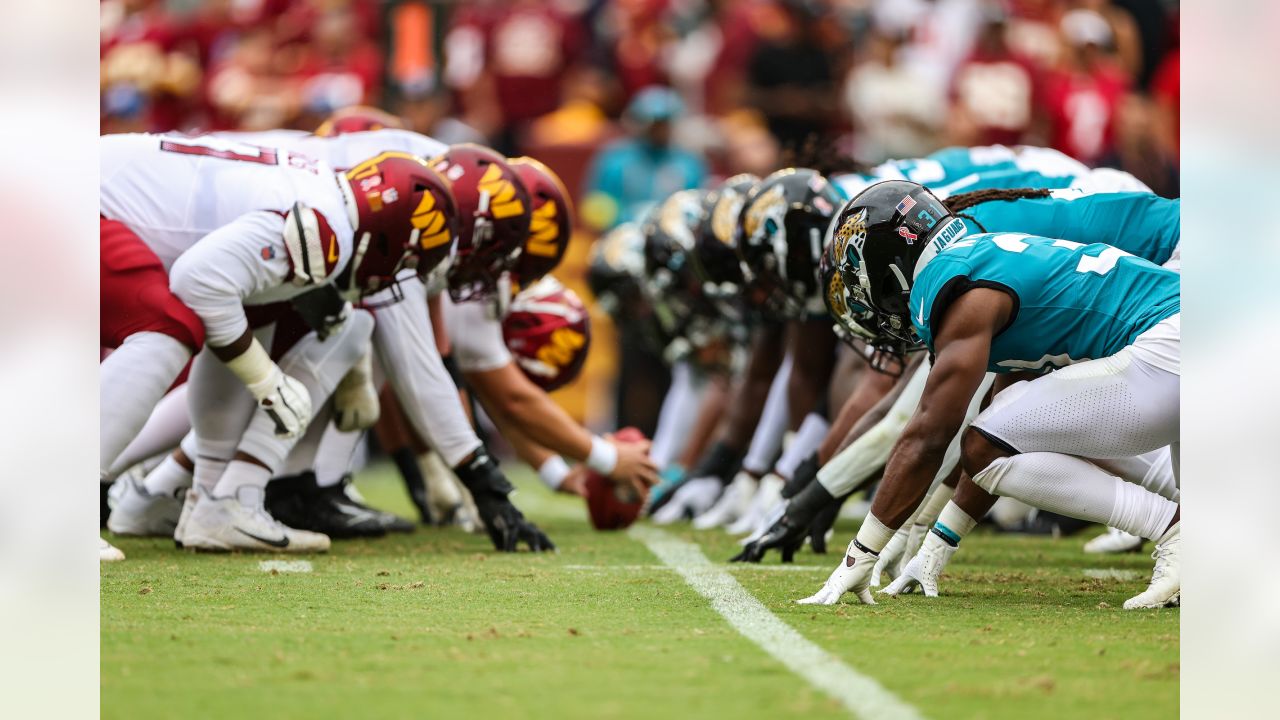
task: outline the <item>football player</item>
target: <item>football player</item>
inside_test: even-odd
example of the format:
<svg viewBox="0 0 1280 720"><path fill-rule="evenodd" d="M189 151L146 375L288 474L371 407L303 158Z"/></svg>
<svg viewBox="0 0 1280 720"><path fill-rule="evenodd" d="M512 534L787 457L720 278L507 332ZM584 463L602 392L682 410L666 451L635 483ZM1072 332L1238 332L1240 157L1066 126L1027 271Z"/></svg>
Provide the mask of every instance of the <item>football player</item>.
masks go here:
<svg viewBox="0 0 1280 720"><path fill-rule="evenodd" d="M962 237L963 222L919 184L896 181L874 185L843 207L838 223L861 217L863 232L849 237L844 280L853 297L875 313L879 326L892 336L924 345L935 358L918 407L894 448L869 516L824 588L801 603L832 604L847 590L870 605L869 579L880 551L919 505L987 372L1058 369L1033 380L1016 383L999 394L962 435L961 462L976 492L968 495L962 482L955 502L971 521L997 492L1051 511L1109 525L1156 541L1155 567L1149 589L1125 602L1126 609L1157 607L1178 602L1179 592L1179 504L1117 477L1085 459L1124 459L1170 446L1177 473L1180 307L1178 275L1114 247L1012 233L984 233ZM943 560L972 525L944 512L920 552ZM902 228L918 240L908 242Z"/></svg>
<svg viewBox="0 0 1280 720"><path fill-rule="evenodd" d="M106 473L194 352L204 346L245 386L276 435L295 438L304 431L311 414L311 400L301 382L284 374L249 328L243 306L286 301L341 277L348 283L372 288L381 282L376 261L389 257L391 266L411 267L438 247L433 236L423 234L414 210L437 181L417 182L431 173L421 161L407 156L385 156L375 163L386 170L380 191L402 200L380 216L352 191L349 178L312 159L292 153L212 139L161 135L131 135L103 137L101 154L102 346L117 349L101 364L101 470ZM379 248L353 247L355 233L366 239L376 231L385 241Z"/></svg>

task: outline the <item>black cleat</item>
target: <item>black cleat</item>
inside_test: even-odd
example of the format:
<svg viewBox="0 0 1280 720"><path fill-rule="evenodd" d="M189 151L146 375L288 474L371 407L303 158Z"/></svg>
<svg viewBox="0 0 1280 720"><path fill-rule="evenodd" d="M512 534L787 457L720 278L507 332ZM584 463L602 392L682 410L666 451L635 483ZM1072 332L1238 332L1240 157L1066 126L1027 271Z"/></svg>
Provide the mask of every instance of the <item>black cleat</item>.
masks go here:
<svg viewBox="0 0 1280 720"><path fill-rule="evenodd" d="M321 488L316 483L314 473L309 472L296 476L276 479L269 483L266 501L267 510L279 521L291 527L324 533L334 539L344 539L364 537L380 537L389 532L411 532L415 526L411 521L370 507L352 498L346 491L351 479L347 475L336 485Z"/></svg>

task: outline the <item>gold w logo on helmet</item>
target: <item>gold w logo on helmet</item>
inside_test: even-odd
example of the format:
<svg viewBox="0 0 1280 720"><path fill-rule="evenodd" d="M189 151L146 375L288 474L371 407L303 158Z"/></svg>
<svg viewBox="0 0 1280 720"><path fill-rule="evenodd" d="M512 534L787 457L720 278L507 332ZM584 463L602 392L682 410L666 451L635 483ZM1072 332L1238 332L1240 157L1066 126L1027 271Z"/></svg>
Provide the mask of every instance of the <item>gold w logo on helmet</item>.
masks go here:
<svg viewBox="0 0 1280 720"><path fill-rule="evenodd" d="M547 201L540 208L535 208L531 214L531 219L528 240L526 244L526 252L543 257L555 257L557 250L556 240L559 236L559 226L557 222L557 207L555 202Z"/></svg>
<svg viewBox="0 0 1280 720"><path fill-rule="evenodd" d="M571 328L563 327L553 331L547 343L538 349L536 356L539 361L557 368L562 368L572 361L576 351L584 345L585 341L583 334Z"/></svg>
<svg viewBox="0 0 1280 720"><path fill-rule="evenodd" d="M445 244L451 241L451 235L444 212L438 208L435 196L430 191L424 192L421 200L411 216L411 222L417 234L419 247L425 251Z"/></svg>
<svg viewBox="0 0 1280 720"><path fill-rule="evenodd" d="M516 190L512 183L502 176L502 170L497 164L490 164L478 184L478 190L489 195L489 208L494 219L502 219L518 215L524 212L523 202L516 195Z"/></svg>

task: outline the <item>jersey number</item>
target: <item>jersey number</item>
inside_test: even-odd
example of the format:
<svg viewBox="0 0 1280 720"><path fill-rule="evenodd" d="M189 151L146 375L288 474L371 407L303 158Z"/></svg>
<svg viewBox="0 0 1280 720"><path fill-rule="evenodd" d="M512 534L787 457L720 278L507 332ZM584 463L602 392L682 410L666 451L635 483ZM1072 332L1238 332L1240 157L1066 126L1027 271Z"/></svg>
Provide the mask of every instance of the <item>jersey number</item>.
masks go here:
<svg viewBox="0 0 1280 720"><path fill-rule="evenodd" d="M1121 258L1133 255L1114 247L1108 247L1097 255L1083 254L1077 264L1075 271L1083 273L1091 272L1100 275L1104 275L1110 272ZM1003 250L1016 253L1021 253L1030 245L1022 239L1029 236L1020 234L1001 234L992 237L992 241ZM1062 248L1074 251L1085 247L1084 244L1066 240L1058 239L1053 241L1051 247Z"/></svg>
<svg viewBox="0 0 1280 720"><path fill-rule="evenodd" d="M232 143L210 138L194 138L187 140L166 139L161 142L161 150L181 154L201 156L271 165L278 165L278 158L275 150L241 143Z"/></svg>

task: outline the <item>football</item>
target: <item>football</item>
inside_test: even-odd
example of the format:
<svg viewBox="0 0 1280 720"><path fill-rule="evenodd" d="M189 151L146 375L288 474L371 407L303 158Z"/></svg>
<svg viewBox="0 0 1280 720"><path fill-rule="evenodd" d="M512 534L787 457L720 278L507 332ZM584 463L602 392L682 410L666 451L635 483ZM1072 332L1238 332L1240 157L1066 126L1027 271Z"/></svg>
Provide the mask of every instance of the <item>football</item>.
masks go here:
<svg viewBox="0 0 1280 720"><path fill-rule="evenodd" d="M635 522L643 507L645 498L637 495L633 488L629 486L613 484L602 474L590 470L586 480L586 502L591 523L594 528L601 531L625 529ZM647 439L642 432L633 427L625 427L614 434L614 439L623 443L640 442Z"/></svg>

